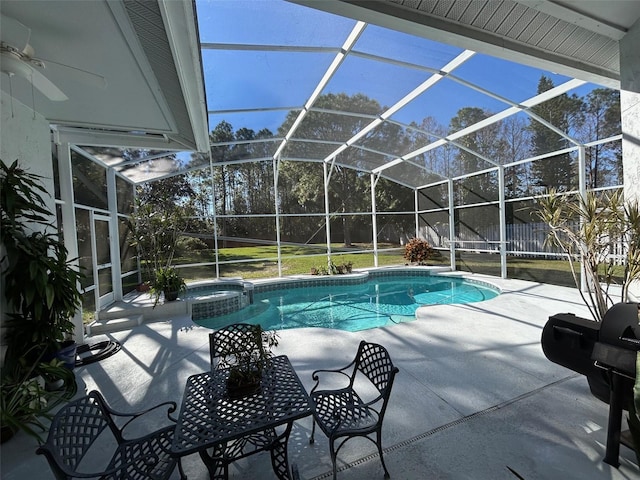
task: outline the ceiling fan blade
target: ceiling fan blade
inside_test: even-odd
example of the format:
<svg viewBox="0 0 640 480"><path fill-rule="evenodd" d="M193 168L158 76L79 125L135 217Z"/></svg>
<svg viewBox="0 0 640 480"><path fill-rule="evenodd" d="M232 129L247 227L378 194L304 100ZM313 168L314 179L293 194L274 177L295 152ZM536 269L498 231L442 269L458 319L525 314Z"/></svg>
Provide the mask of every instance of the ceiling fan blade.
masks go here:
<svg viewBox="0 0 640 480"><path fill-rule="evenodd" d="M12 53L2 52L0 58L1 71L10 76L16 76L24 79L32 84L31 85L53 101L65 101L69 98L52 82L33 66L16 55Z"/></svg>
<svg viewBox="0 0 640 480"><path fill-rule="evenodd" d="M1 14L0 19L0 37L1 41L17 49L22 53L27 48L31 34L31 30L20 22L10 17Z"/></svg>
<svg viewBox="0 0 640 480"><path fill-rule="evenodd" d="M49 64L58 66L64 68L74 70L73 78L87 85L95 88L104 89L107 87L107 82L105 77L73 66L47 59L41 58L31 58L30 62L39 67L42 67Z"/></svg>
<svg viewBox="0 0 640 480"><path fill-rule="evenodd" d="M69 99L53 82L51 82L48 78L35 68L31 67L31 77L30 79L34 87L47 97L52 101L64 101Z"/></svg>

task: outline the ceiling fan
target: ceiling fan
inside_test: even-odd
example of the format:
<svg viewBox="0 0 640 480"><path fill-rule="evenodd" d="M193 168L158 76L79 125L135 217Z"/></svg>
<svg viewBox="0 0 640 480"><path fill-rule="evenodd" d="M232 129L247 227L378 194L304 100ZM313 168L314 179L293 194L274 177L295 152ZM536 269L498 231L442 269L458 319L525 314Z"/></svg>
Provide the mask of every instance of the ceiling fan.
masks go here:
<svg viewBox="0 0 640 480"><path fill-rule="evenodd" d="M3 15L0 19L0 70L11 78L15 76L25 79L35 88L52 101L63 101L68 99L66 94L46 76L45 71L48 64L71 70L76 79L97 88L106 88L106 79L99 75L68 65L35 57L35 51L29 43L31 35L31 29L14 19Z"/></svg>

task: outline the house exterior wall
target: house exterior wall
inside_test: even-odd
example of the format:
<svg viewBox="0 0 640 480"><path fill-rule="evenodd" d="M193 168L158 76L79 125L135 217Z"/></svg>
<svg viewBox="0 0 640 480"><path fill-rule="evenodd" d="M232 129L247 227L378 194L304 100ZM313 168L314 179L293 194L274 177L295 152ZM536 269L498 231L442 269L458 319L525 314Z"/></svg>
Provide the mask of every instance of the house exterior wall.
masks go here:
<svg viewBox="0 0 640 480"><path fill-rule="evenodd" d="M640 43L640 21L634 25L620 42L621 84L620 98L621 106L623 162L624 178L624 194L626 199L640 201L640 51L638 47ZM629 290L629 301L640 301L640 282L635 281Z"/></svg>
<svg viewBox="0 0 640 480"><path fill-rule="evenodd" d="M12 164L17 158L20 165L31 173L42 176L44 185L50 193L54 191L52 158L51 151L51 135L48 121L43 117L29 108L2 92L0 100L0 161L6 164ZM3 360L5 351L4 328L7 311L7 306L4 294L4 282L0 277L0 290L2 294L0 300L0 365ZM55 199L51 198L45 198L52 213L55 214ZM4 247L0 245L0 259L4 254Z"/></svg>
<svg viewBox="0 0 640 480"><path fill-rule="evenodd" d="M623 139L622 141L625 195L626 199L635 199L640 201L640 50L638 46L640 42L640 22L637 22L620 42L621 66L621 110Z"/></svg>

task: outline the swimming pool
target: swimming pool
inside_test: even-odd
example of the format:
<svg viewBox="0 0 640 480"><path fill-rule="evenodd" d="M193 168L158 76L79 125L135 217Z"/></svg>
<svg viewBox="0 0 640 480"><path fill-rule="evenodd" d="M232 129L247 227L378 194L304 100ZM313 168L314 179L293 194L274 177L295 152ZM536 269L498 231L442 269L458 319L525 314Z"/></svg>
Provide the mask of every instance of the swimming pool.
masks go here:
<svg viewBox="0 0 640 480"><path fill-rule="evenodd" d="M293 284L284 285L279 288L257 289L253 294L253 302L238 311L209 318L194 320L202 326L215 329L231 323L242 322L259 324L265 329L286 329L306 327L318 327L338 329L352 332L415 320L416 309L425 305L458 304L484 301L496 297L500 291L489 284L450 276L439 275L400 274L366 277L361 283L345 284L334 282L320 282L295 288Z"/></svg>

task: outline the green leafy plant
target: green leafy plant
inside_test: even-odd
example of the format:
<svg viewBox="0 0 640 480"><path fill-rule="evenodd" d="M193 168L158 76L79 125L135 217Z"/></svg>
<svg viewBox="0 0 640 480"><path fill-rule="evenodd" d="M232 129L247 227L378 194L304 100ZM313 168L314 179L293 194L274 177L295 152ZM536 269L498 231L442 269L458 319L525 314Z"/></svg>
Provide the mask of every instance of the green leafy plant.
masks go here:
<svg viewBox="0 0 640 480"><path fill-rule="evenodd" d="M560 248L566 254L575 284L594 319L599 322L606 312L615 302L610 293L610 286L616 283L615 271L622 270L621 289L621 301L627 300L630 285L640 279L640 212L637 202L624 203L621 192L606 194L590 192L583 198L580 194L564 195L550 189L548 194L538 200L537 217L549 227L547 243ZM626 250L616 263L612 255L615 244L626 244ZM586 289L581 288L580 273L572 262L577 259L582 260L582 271L585 277Z"/></svg>
<svg viewBox="0 0 640 480"><path fill-rule="evenodd" d="M333 262L329 262L328 266L312 267L311 272L312 275L335 275L352 273L353 263L350 261L340 264L336 264Z"/></svg>
<svg viewBox="0 0 640 480"><path fill-rule="evenodd" d="M231 369L228 381L228 385L235 387L240 387L253 384L259 381L262 375L262 371L265 364L273 356L272 349L278 345L279 339L276 331L264 331L260 325L254 325L251 331L251 335L243 341L236 343L233 349L227 352L225 357L221 359L220 367Z"/></svg>
<svg viewBox="0 0 640 480"><path fill-rule="evenodd" d="M160 209L152 203L143 204L140 200L136 200L134 212L130 217L129 224L133 237L132 246L137 248L145 274L145 278L153 280L154 274L162 268L170 267L178 245L178 240L182 232L186 229L187 217L184 209L178 206Z"/></svg>
<svg viewBox="0 0 640 480"><path fill-rule="evenodd" d="M417 238L413 238L405 245L404 258L411 263L416 263L419 265L424 265L427 261L435 256L435 251L427 241Z"/></svg>
<svg viewBox="0 0 640 480"><path fill-rule="evenodd" d="M54 359L49 362L43 362L39 359L31 364L27 360L27 354L11 367L4 366L0 380L0 423L2 427L2 441L6 440L16 432L20 430L42 442L41 433L46 431L45 420L52 420L51 410L64 401L74 396L78 388L72 371L64 367L61 361ZM61 379L64 388L50 392L46 387L46 382L53 382Z"/></svg>
<svg viewBox="0 0 640 480"><path fill-rule="evenodd" d="M8 316L6 336L8 348L6 360L11 368L28 350L36 358L41 352L31 347L35 346L51 353L59 349L60 345L75 329L71 319L81 305L81 294L79 290L79 283L82 276L68 257L68 253L52 221L52 213L47 208L44 197L47 193L42 183L42 177L30 173L19 167L17 160L9 166L0 161L0 208L1 214L0 237L6 253L1 260L5 296L9 307L12 311Z"/></svg>
<svg viewBox="0 0 640 480"><path fill-rule="evenodd" d="M330 269L323 265L320 266L311 268L311 274L314 275L329 275L331 271Z"/></svg>
<svg viewBox="0 0 640 480"><path fill-rule="evenodd" d="M155 279L152 286L152 290L156 298L156 305L159 300L160 294L164 291L165 300L175 300L180 293L186 291L186 285L184 280L175 267L160 267L155 273Z"/></svg>

